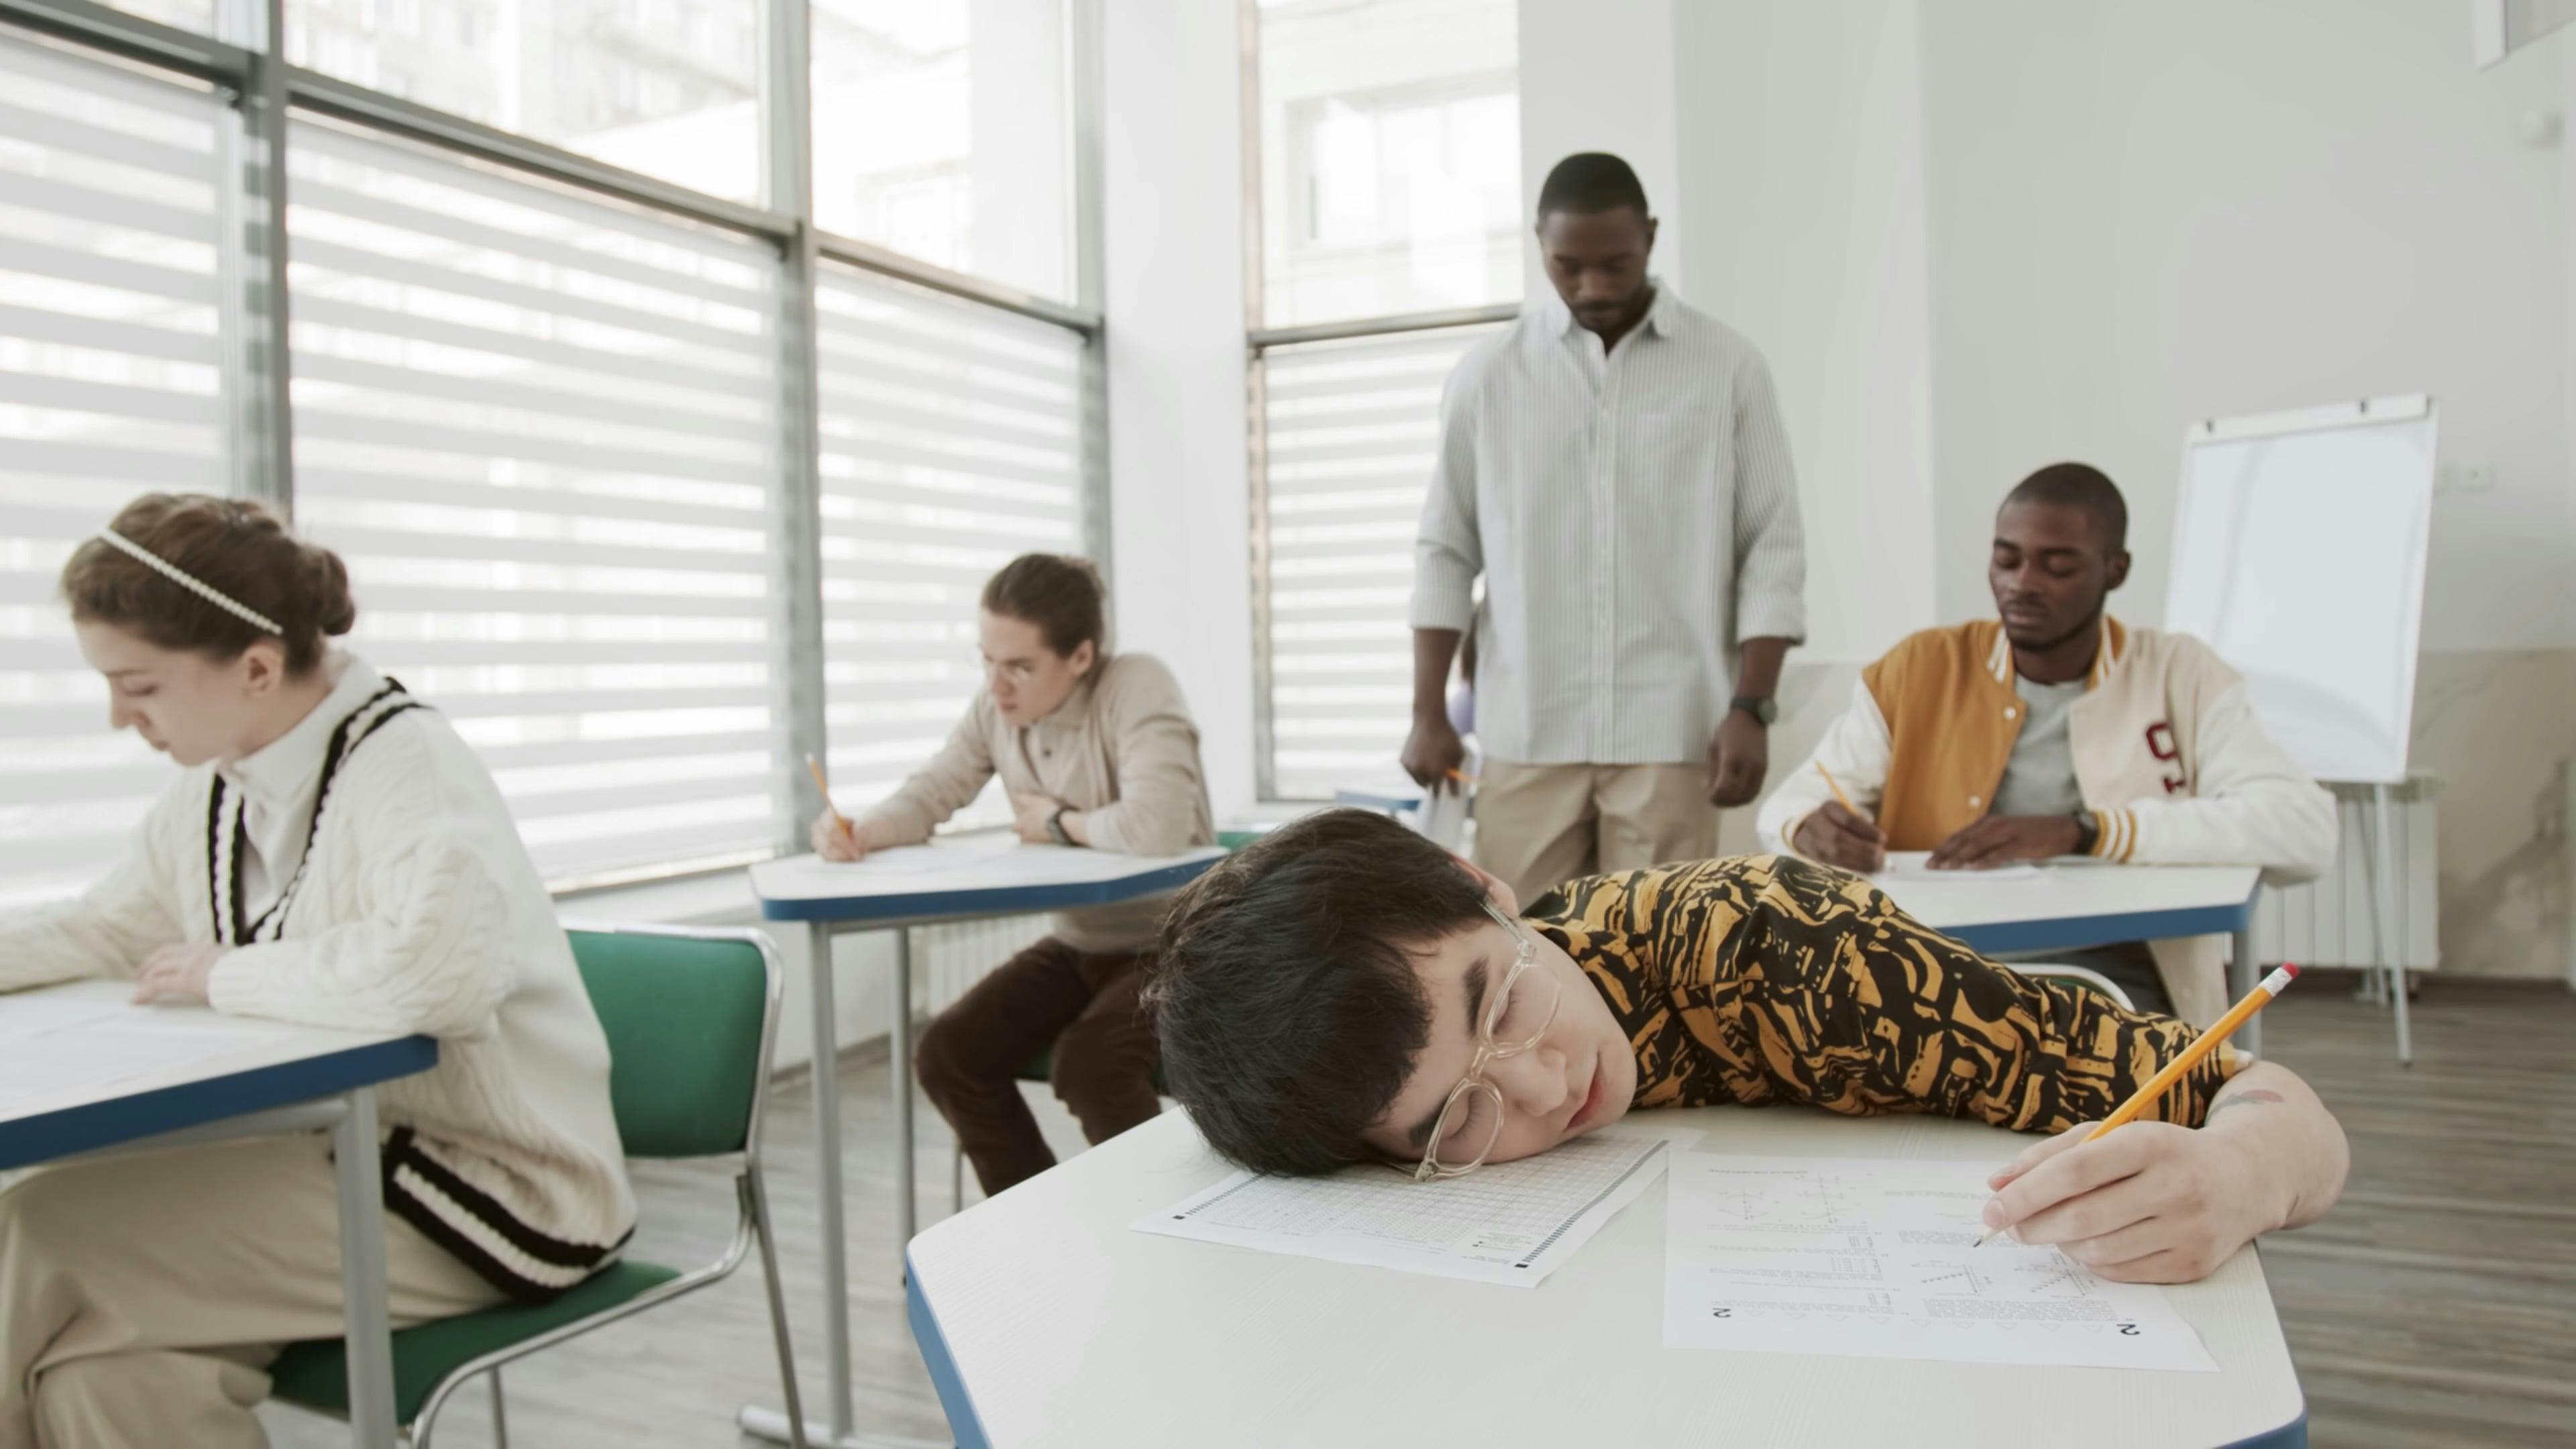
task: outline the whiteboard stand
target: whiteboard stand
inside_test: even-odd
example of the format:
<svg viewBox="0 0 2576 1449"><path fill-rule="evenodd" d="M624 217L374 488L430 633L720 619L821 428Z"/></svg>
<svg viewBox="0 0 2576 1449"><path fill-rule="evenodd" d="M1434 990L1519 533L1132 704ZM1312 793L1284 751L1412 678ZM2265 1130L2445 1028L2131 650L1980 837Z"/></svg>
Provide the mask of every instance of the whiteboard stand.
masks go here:
<svg viewBox="0 0 2576 1449"><path fill-rule="evenodd" d="M2394 784L2406 779L2432 499L2439 412L2428 395L2368 399L2255 417L2202 421L2187 427L2165 625L2203 641L2245 677L2253 712L2274 741L2314 779L2372 785L2370 884L2374 962L2364 990L2389 993L2401 1064L2412 1062L2411 1019L2405 986L2409 937L2396 853Z"/></svg>

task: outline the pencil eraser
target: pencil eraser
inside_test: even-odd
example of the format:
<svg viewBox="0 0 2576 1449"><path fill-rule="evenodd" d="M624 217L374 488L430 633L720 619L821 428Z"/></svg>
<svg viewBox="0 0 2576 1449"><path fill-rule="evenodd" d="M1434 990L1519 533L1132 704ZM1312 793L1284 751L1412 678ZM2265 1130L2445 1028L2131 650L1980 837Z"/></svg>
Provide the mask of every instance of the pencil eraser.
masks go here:
<svg viewBox="0 0 2576 1449"><path fill-rule="evenodd" d="M2299 973L2299 968L2289 962L2283 962L2279 969L2288 976L2295 979Z"/></svg>

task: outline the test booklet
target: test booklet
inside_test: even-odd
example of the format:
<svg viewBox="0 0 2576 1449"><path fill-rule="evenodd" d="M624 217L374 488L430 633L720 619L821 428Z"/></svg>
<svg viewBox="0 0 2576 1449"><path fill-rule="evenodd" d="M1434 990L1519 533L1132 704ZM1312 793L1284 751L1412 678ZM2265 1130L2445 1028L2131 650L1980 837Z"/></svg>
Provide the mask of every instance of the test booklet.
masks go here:
<svg viewBox="0 0 2576 1449"><path fill-rule="evenodd" d="M1666 1347L1944 1361L2216 1372L2206 1346L2159 1286L2111 1283L2051 1247L2027 1247L2000 1237L1978 1248L1990 1163L1945 1161L1750 1157L1680 1152L1669 1170L1663 1337Z"/></svg>
<svg viewBox="0 0 2576 1449"><path fill-rule="evenodd" d="M1354 1165L1328 1177L1288 1178L1238 1172L1196 1195L1132 1223L1135 1230L1230 1246L1512 1286L1535 1287L1577 1253L1608 1221L1662 1177L1671 1155L1700 1134L1610 1130L1581 1137L1532 1158L1486 1166L1460 1177L1421 1182L1377 1164Z"/></svg>
<svg viewBox="0 0 2576 1449"><path fill-rule="evenodd" d="M2027 860L1983 869L1957 869L1935 870L1928 865L1931 851L1891 851L1886 854L1884 867L1868 878L1882 883L1893 881L1915 884L1928 882L1965 883L2045 880L2049 878L2047 868Z"/></svg>

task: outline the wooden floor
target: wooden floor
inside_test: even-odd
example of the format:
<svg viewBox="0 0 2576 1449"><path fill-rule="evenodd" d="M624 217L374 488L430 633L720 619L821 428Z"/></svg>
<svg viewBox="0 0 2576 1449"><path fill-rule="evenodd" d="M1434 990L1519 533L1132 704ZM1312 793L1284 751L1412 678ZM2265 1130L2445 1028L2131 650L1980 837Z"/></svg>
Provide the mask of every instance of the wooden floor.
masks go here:
<svg viewBox="0 0 2576 1449"><path fill-rule="evenodd" d="M2261 1250L2309 1402L2311 1442L2318 1447L2576 1445L2576 996L2556 983L2433 983L2417 1001L2415 1067L2399 1069L2385 1010L2350 999L2350 982L2319 974L2265 1013L2267 1051L2313 1081L2347 1124L2355 1168L2342 1206L2315 1227L2267 1240ZM510 1374L510 1437L521 1446L739 1445L735 1407L779 1402L755 1263L698 1298L554 1350ZM853 1064L842 1082L849 1169L855 1383L861 1431L920 1438L944 1438L944 1423L905 1326L894 1266L884 1065ZM782 1089L773 1106L772 1177L803 1383L813 1405L822 1387L810 1093L800 1084ZM721 1180L685 1167L640 1172L642 1255L678 1265L713 1257L731 1226L731 1197ZM936 1116L924 1109L920 1158L926 1221L945 1204L948 1146ZM267 1411L279 1445L314 1449L345 1442L338 1427L274 1407ZM458 1401L437 1440L443 1446L489 1445L484 1395L474 1390Z"/></svg>

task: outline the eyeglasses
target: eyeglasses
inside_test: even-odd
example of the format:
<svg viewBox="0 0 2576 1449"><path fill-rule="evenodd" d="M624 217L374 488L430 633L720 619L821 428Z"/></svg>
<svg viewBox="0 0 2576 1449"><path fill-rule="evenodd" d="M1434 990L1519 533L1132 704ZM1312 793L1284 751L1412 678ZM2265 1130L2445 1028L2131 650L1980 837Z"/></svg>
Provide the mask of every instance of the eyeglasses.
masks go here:
<svg viewBox="0 0 2576 1449"><path fill-rule="evenodd" d="M1421 1182L1461 1176L1481 1166L1495 1145L1506 1112L1501 1092L1483 1076L1493 1062L1532 1050L1552 1024L1561 1000L1561 985L1554 974L1534 970L1538 943L1522 927L1488 902L1484 909L1517 942L1516 958L1487 1002L1478 1027L1477 1049L1468 1069L1446 1099L1419 1164L1409 1169L1398 1163L1387 1164Z"/></svg>

